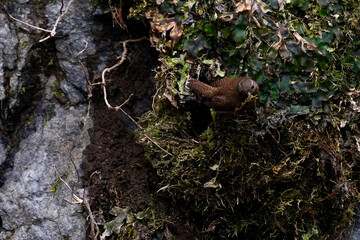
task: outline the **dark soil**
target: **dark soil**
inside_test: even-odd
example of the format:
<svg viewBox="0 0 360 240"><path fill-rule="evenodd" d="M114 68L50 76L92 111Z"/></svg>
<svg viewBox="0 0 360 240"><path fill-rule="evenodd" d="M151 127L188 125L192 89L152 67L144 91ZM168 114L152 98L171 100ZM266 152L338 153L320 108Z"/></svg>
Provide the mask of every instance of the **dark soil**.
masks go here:
<svg viewBox="0 0 360 240"><path fill-rule="evenodd" d="M93 110L94 127L88 152L88 158L83 162L84 174L84 183L88 182L91 201L91 207L94 214L101 213L107 222L115 218L108 211L115 206L124 207L130 206L132 212L136 213L147 208L150 200L157 206L161 206L162 211L166 211L167 206L172 206L171 201L154 197L158 188L156 184L158 179L155 171L144 157L144 149L136 140L134 134L136 126L129 118L119 111L109 110L104 103L102 91L100 87L94 88L91 103ZM122 108L135 120L151 108L152 102L152 97L155 92L154 81L153 79L158 57L155 49L151 47L148 41L128 44L129 59L108 77L111 81L107 91L109 102L113 105L118 105L122 103L132 94L130 101ZM175 216L171 227L172 232L178 235L177 239L193 239L187 228ZM129 27L129 33L133 27L134 35L123 36L125 31L120 31L123 35L120 40L131 38L138 38L140 33L147 37L149 31L143 24L135 23ZM88 66L96 65L96 59L89 59ZM96 170L100 174L93 174ZM116 63L116 58L112 64Z"/></svg>
<svg viewBox="0 0 360 240"><path fill-rule="evenodd" d="M103 210L108 210L116 204L108 201L115 200L120 201L123 206L131 205L134 211L137 211L148 197L148 189L147 176L149 169L143 156L143 147L136 142L133 132L136 126L125 116L121 113L107 108L104 102L102 92L95 90L93 100L93 108L94 130L88 154L88 158L84 165L86 172L85 176L86 180L95 171L99 171L101 175L95 175L91 182L91 194L94 198L93 204ZM141 50L141 55L145 54L148 56L141 56L142 63L132 64L138 67L143 66L143 69L133 69L129 68L128 77L123 76L120 72L115 73L111 78L111 86L108 91L110 103L114 105L123 103L132 93L133 96L124 109L129 114L134 118L138 117L151 107L151 95L153 92L153 87L151 75L151 70L154 66L152 62L151 50L146 42L141 48L148 48L147 52Z"/></svg>

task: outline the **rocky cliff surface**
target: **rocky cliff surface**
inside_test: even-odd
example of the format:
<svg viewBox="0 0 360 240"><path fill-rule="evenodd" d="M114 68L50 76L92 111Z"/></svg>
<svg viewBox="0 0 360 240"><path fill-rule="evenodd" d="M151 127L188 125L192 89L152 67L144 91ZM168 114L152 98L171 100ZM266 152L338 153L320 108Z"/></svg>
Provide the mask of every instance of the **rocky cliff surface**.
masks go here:
<svg viewBox="0 0 360 240"><path fill-rule="evenodd" d="M59 179L55 172L55 167L59 173L76 190L82 187L81 172L81 164L86 155L86 151L90 141L90 136L93 125L89 105L87 101L88 87L85 76L90 74L81 67L76 56L85 46L84 40L88 41L88 48L81 56L81 60L102 50L102 61L97 69L93 69L92 75L98 74L107 63L109 56L103 49L112 42L108 41L95 45L94 41L97 35L101 34L104 26L97 18L102 15L101 9L93 6L91 0L74 1L69 10L59 24L55 37L39 44L39 39L45 34L18 22L10 20L4 12L0 12L0 109L1 113L0 152L0 239L85 239L86 234L85 219L81 206L66 203L63 198L72 201L70 192ZM60 9L64 10L60 1L52 1L46 4L41 1L9 1L5 6L11 15L35 26L50 29L60 14ZM65 6L69 1L64 1Z"/></svg>

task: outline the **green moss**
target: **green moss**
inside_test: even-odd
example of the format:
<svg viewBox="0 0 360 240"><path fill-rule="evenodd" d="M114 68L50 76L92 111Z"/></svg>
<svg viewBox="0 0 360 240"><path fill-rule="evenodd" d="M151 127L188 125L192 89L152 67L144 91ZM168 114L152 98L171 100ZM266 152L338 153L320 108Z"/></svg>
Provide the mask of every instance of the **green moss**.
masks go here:
<svg viewBox="0 0 360 240"><path fill-rule="evenodd" d="M126 228L126 232L121 232L118 236L119 239L123 239L125 240L127 239L132 240L130 239L135 239L136 236L138 232L135 228L129 226L129 227Z"/></svg>
<svg viewBox="0 0 360 240"><path fill-rule="evenodd" d="M53 92L53 96L55 97L58 96L59 87L57 81L53 81L50 86Z"/></svg>
<svg viewBox="0 0 360 240"><path fill-rule="evenodd" d="M92 3L93 6L95 7L99 5L99 0L93 0Z"/></svg>
<svg viewBox="0 0 360 240"><path fill-rule="evenodd" d="M54 183L49 191L52 193L56 193L57 190L60 184L60 180L58 177L55 181L55 183Z"/></svg>
<svg viewBox="0 0 360 240"><path fill-rule="evenodd" d="M42 129L45 129L47 127L49 120L50 122L51 117L52 116L48 113L47 112L43 121L43 124Z"/></svg>
<svg viewBox="0 0 360 240"><path fill-rule="evenodd" d="M141 122L147 126L144 132L138 133L146 149L146 156L162 178L161 187L176 201L182 202L185 211L194 215L200 214L206 216L201 224L206 228L213 227L217 230L208 236L204 235L201 239L227 239L231 237L241 236L245 239L261 239L317 236L319 238L333 234L349 225L352 221L353 214L352 210L359 199L359 193L353 180L357 173L353 172L358 153L350 157L341 155L345 148L341 133L330 125L322 132L308 125L306 120L292 122L288 125L267 131L257 123L236 124L225 116L217 116L214 123L198 137L191 137L191 114L182 112L176 109L169 109L163 112L150 112L142 117ZM141 137L145 133L174 156L170 156L152 143ZM353 151L356 143L352 141Z"/></svg>
<svg viewBox="0 0 360 240"><path fill-rule="evenodd" d="M24 42L19 43L19 47L24 48L28 46L29 44L29 42L28 41L24 41Z"/></svg>
<svg viewBox="0 0 360 240"><path fill-rule="evenodd" d="M198 220L193 222L201 232L201 239L310 239L326 239L341 233L353 222L354 207L359 201L358 181L360 173L356 161L360 156L358 149L360 96L358 76L360 67L360 29L358 23L360 7L355 0L341 1L316 0L296 1L282 1L283 6L279 6L279 1L253 1L253 12L243 11L232 1L159 1L141 1L132 9L131 16L139 17L151 10L159 13L154 22L173 17L183 31L181 38L171 49L171 39L163 38L154 44L162 53L156 77L158 86L162 86L155 97L154 109L141 117L140 122L145 129L137 133L146 150L145 154L161 178L160 188L182 207L185 214ZM212 114L212 122L200 133L194 127L194 122L203 120L194 117L194 109L190 108L189 94L184 87L185 81L190 77L211 82L219 76L250 76L260 84L260 91L257 104L241 120L218 114ZM159 146L145 138L144 134L152 138Z"/></svg>
<svg viewBox="0 0 360 240"><path fill-rule="evenodd" d="M57 179L56 177L55 183L54 183L49 191L52 193L56 193L57 190L60 184L61 184L59 176ZM62 176L63 179L67 179L70 175L71 171L71 166L72 165L68 164L66 166L66 174ZM49 118L50 120L50 115Z"/></svg>
<svg viewBox="0 0 360 240"><path fill-rule="evenodd" d="M27 118L25 121L25 127L24 125L25 128L33 124L33 122L34 124L36 120L36 116L34 115L32 115L28 117Z"/></svg>

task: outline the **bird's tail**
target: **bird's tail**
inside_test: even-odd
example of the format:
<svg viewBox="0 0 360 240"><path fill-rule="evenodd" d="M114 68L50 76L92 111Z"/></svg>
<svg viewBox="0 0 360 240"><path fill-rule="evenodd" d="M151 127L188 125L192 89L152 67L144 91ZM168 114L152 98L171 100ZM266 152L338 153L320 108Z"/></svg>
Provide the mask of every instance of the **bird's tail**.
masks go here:
<svg viewBox="0 0 360 240"><path fill-rule="evenodd" d="M189 79L186 84L186 86L196 93L201 95L205 97L205 98L209 98L213 97L214 91L214 87L213 87L202 82L198 80L193 79Z"/></svg>

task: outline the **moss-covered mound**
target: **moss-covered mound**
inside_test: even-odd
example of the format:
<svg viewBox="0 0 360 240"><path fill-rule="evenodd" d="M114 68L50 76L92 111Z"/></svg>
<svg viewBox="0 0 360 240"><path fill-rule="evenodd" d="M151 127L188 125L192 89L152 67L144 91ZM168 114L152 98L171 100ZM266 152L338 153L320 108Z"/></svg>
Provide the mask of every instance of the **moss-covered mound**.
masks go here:
<svg viewBox="0 0 360 240"><path fill-rule="evenodd" d="M245 122L237 122L227 117L219 117L199 136L191 137L192 125L192 115L184 110L173 109L162 112L151 112L143 116L142 121L148 125L144 132L174 156L169 155L150 142L144 141L147 151L147 156L162 178L162 190L168 192L176 202L184 205L184 213L191 217L198 216L197 222L191 222L201 229L203 239L228 239L232 237L243 237L240 239L279 239L297 236L307 240L312 236L325 238L343 231L352 221L354 206L359 200L357 184L359 173L357 162L360 158L356 145L357 138L350 136L348 131L342 132L339 128L329 125L320 130L307 123L306 119L290 121L276 129L264 131L262 126L249 119Z"/></svg>
<svg viewBox="0 0 360 240"><path fill-rule="evenodd" d="M161 65L157 71L158 90L154 100L154 110L144 115L139 122L146 128L138 134L146 149L148 158L162 180L161 189L183 206L184 214L189 217L189 223L196 227L201 239L284 239L324 239L343 234L353 219L354 209L359 200L360 120L359 70L360 66L360 6L356 0L339 1L335 0L270 0L266 1L256 0L235 1L223 0L158 0L138 1L130 16L148 18L151 25L151 40L162 54ZM238 116L199 114L201 106L193 101L194 97L185 90L184 83L190 77L209 82L224 76L247 76L256 80L260 87L257 104Z"/></svg>

